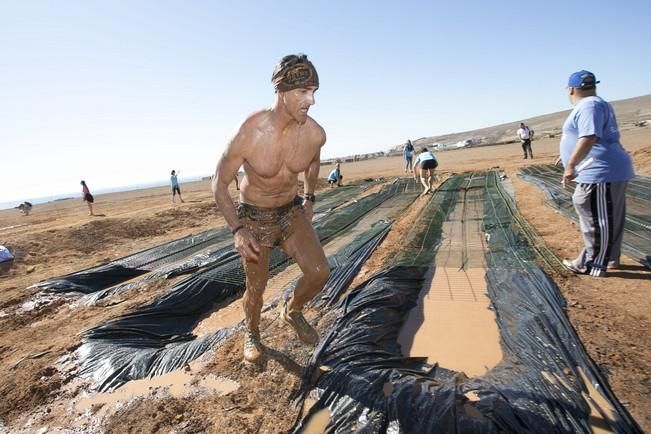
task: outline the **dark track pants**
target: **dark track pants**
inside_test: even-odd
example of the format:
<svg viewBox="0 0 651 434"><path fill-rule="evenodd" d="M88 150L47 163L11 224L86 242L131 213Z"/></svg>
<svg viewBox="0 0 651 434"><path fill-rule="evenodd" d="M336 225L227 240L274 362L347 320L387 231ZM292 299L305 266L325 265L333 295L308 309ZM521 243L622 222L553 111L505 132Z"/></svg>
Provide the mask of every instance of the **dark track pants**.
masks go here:
<svg viewBox="0 0 651 434"><path fill-rule="evenodd" d="M533 159L532 149L531 145L531 141L530 139L526 139L521 142L521 143L524 154L524 159L527 159L527 153L529 156L529 158Z"/></svg>
<svg viewBox="0 0 651 434"><path fill-rule="evenodd" d="M584 270L592 276L604 276L609 261L619 261L623 238L626 209L626 195L627 181L621 182L593 184L578 183L573 196L573 204L578 215L584 242L584 248L573 263L578 269Z"/></svg>

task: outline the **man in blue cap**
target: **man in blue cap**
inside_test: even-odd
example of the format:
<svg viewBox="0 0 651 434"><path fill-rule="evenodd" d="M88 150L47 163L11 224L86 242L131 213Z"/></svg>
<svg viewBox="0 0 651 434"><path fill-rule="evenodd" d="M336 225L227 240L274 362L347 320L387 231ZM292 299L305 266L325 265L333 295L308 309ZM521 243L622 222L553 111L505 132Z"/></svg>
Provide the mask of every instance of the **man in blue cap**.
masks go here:
<svg viewBox="0 0 651 434"><path fill-rule="evenodd" d="M576 273L588 274L594 277L604 277L608 266L614 267L618 266L623 234L625 215L625 199L627 183L634 175L631 158L620 143L620 136L614 111L611 105L596 95L596 76L588 71L582 70L572 74L569 78L567 88L569 98L574 107L563 126L563 132L560 144L560 157L565 169L562 178L563 185L573 181L577 183L573 196L573 204L578 215L584 242L584 248L575 260L564 260L565 267Z"/></svg>

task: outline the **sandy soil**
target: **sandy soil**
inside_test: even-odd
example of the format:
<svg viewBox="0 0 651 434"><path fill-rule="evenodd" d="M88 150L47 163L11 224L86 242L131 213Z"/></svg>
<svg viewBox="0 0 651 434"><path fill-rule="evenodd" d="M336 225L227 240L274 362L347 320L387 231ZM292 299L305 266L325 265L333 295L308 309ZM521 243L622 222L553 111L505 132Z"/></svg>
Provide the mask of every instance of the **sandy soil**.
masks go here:
<svg viewBox="0 0 651 434"><path fill-rule="evenodd" d="M172 205L167 187L97 196L95 209L101 216L89 218L85 204L78 198L37 205L29 217L22 217L17 210L0 210L0 243L16 251L17 262L8 274L0 276L0 396L0 431L20 432L57 431L57 427L66 427L71 432L270 432L282 432L291 427L299 411L293 400L311 349L298 344L289 330L275 320L277 311L263 316L263 339L268 349L266 363L260 368L248 368L241 363L241 336L238 332L224 344L188 368L187 392L176 396L162 386L144 386L142 392L119 403L99 403L83 411L73 405L87 398L88 385L76 378L65 357L78 346L81 331L156 298L169 285L169 281L156 281L120 296L121 303L108 306L77 306L72 300L36 298L29 286L46 278L62 275L130 254L161 243L224 224L210 196L208 181L182 185L185 203ZM553 276L570 304L567 311L589 354L607 375L612 388L646 432L651 429L651 273L632 261L624 261L624 268L604 280L580 276ZM513 181L519 210L560 257L571 257L580 249L579 229L544 204L543 192L516 177L517 169L526 164L552 162L556 154L557 139L534 141L534 161L522 160L519 144L457 150L438 153L441 173L501 166ZM419 198L404 214L363 269L358 280L379 269L396 250L422 202ZM342 165L344 181L371 177L404 175L400 158L383 158ZM651 128L633 128L623 131L623 141L634 157L637 172L651 177ZM216 376L238 383L230 392L196 387L200 382ZM317 311L306 315L323 331L327 326ZM332 167L323 166L322 179Z"/></svg>

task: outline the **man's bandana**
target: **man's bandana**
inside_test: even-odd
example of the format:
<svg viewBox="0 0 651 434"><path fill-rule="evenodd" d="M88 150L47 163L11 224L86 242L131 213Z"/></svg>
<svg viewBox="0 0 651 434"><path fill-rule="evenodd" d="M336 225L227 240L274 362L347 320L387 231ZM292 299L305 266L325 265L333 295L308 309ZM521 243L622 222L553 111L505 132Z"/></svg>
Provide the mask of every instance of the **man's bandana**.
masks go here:
<svg viewBox="0 0 651 434"><path fill-rule="evenodd" d="M301 62L290 65L276 72L272 78L272 83L276 91L284 92L299 88L313 87L319 87L319 79L316 69L310 61L305 58Z"/></svg>

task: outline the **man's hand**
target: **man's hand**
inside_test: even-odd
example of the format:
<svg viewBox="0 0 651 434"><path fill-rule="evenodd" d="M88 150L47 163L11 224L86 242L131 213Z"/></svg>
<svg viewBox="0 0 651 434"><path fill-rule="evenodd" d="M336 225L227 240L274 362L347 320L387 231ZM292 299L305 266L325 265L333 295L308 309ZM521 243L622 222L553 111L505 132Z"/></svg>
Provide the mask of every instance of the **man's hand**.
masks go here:
<svg viewBox="0 0 651 434"><path fill-rule="evenodd" d="M575 179L578 175L574 169L573 167L569 166L565 168L562 179L561 184L565 185L569 184L569 182Z"/></svg>
<svg viewBox="0 0 651 434"><path fill-rule="evenodd" d="M234 245L236 249L240 254L245 261L250 262L257 263L259 258L260 248L257 242L246 228L241 228L243 229L238 230L234 236Z"/></svg>
<svg viewBox="0 0 651 434"><path fill-rule="evenodd" d="M312 222L313 216L313 202L309 200L305 199L304 199L303 203L303 207L305 212L305 214L309 222Z"/></svg>

